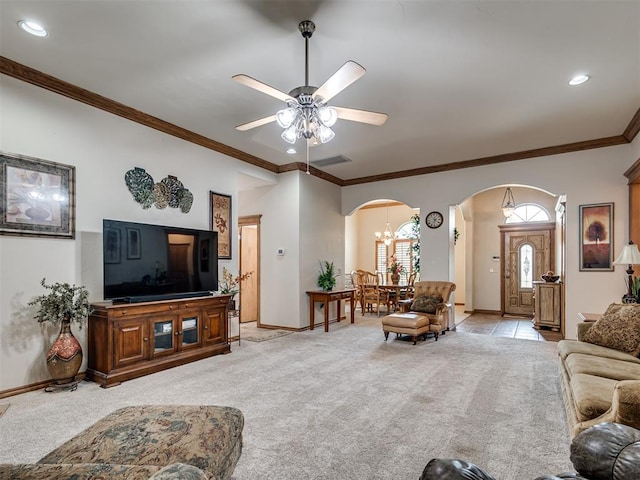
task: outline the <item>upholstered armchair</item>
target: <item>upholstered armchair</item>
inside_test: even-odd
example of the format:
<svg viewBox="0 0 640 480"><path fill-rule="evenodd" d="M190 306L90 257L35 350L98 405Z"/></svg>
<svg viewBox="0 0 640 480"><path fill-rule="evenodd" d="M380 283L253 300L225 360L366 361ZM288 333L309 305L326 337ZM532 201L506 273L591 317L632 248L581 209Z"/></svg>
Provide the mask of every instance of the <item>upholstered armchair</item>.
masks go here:
<svg viewBox="0 0 640 480"><path fill-rule="evenodd" d="M404 306L405 311L426 315L429 319L430 326L429 330L434 333L437 337L440 332L445 332L449 327L450 323L453 319L449 318L452 307L450 303L450 295L455 291L456 287L455 283L446 281L419 281L414 284L414 295L413 299L405 301Z"/></svg>
<svg viewBox="0 0 640 480"><path fill-rule="evenodd" d="M440 332L444 333L448 328L450 306L449 302L451 293L455 290L456 286L453 282L435 281L421 281L415 283L415 297L411 300L401 300L400 303L403 308L403 312L388 315L382 319L382 327L386 342L390 333L396 333L397 336L410 335L415 345L420 335L426 340L427 333L433 333L437 342Z"/></svg>

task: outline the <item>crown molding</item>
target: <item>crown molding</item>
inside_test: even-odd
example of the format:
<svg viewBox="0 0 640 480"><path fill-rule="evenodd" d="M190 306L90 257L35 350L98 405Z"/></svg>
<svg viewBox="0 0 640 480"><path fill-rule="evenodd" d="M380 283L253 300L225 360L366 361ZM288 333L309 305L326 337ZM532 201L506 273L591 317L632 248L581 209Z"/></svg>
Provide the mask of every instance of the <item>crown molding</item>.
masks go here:
<svg viewBox="0 0 640 480"><path fill-rule="evenodd" d="M293 171L307 171L307 164L300 162L278 165L240 150L178 126L95 93L81 88L52 76L4 57L0 55L0 73L39 87L85 104L192 143L215 151L274 173L283 173ZM348 186L475 167L539 157L592 149L608 147L632 142L640 131L640 110L639 108L622 135L614 136L487 157L387 173L344 180L309 165L309 174L339 186Z"/></svg>

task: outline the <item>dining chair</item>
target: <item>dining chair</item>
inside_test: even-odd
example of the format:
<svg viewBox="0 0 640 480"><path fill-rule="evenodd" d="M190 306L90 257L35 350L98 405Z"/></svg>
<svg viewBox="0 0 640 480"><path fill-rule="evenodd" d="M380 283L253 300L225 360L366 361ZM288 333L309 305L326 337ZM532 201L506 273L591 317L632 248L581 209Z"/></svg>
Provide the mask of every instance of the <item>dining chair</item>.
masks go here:
<svg viewBox="0 0 640 480"><path fill-rule="evenodd" d="M365 314L365 310L373 313L373 306L375 305L377 315L380 316L380 305L386 305L389 311L389 299L388 292L380 288L380 277L378 274L362 270L357 270L358 280L357 280L361 290L361 311L363 316Z"/></svg>

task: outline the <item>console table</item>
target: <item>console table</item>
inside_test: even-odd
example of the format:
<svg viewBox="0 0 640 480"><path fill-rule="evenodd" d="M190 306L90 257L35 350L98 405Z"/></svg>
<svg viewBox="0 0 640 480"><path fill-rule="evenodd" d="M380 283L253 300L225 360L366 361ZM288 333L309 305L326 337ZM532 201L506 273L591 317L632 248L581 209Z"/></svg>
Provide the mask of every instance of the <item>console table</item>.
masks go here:
<svg viewBox="0 0 640 480"><path fill-rule="evenodd" d="M352 324L354 323L355 305L355 289L344 289L342 290L333 290L329 291L317 290L307 291L309 298L310 311L309 326L310 330L314 329L315 318L314 311L315 303L320 302L324 303L324 331L329 332L329 303L333 301L337 301L337 317L336 321L340 322L341 300L350 300L350 319Z"/></svg>

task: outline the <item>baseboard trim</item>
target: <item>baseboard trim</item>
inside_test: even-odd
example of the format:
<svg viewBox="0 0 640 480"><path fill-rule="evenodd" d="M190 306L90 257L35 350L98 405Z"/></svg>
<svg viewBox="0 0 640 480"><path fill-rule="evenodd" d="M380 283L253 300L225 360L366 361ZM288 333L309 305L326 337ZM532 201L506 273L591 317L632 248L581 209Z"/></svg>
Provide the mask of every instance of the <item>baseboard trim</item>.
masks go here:
<svg viewBox="0 0 640 480"><path fill-rule="evenodd" d="M477 309L473 309L475 310L471 311L471 314L485 314L500 315L503 313L499 310L491 310Z"/></svg>
<svg viewBox="0 0 640 480"><path fill-rule="evenodd" d="M27 385L6 390L0 391L0 399L6 398L24 393L38 390L43 389L50 385L52 382L51 380L47 380ZM78 374L75 378L77 381L81 381L85 379L87 373L83 372Z"/></svg>

